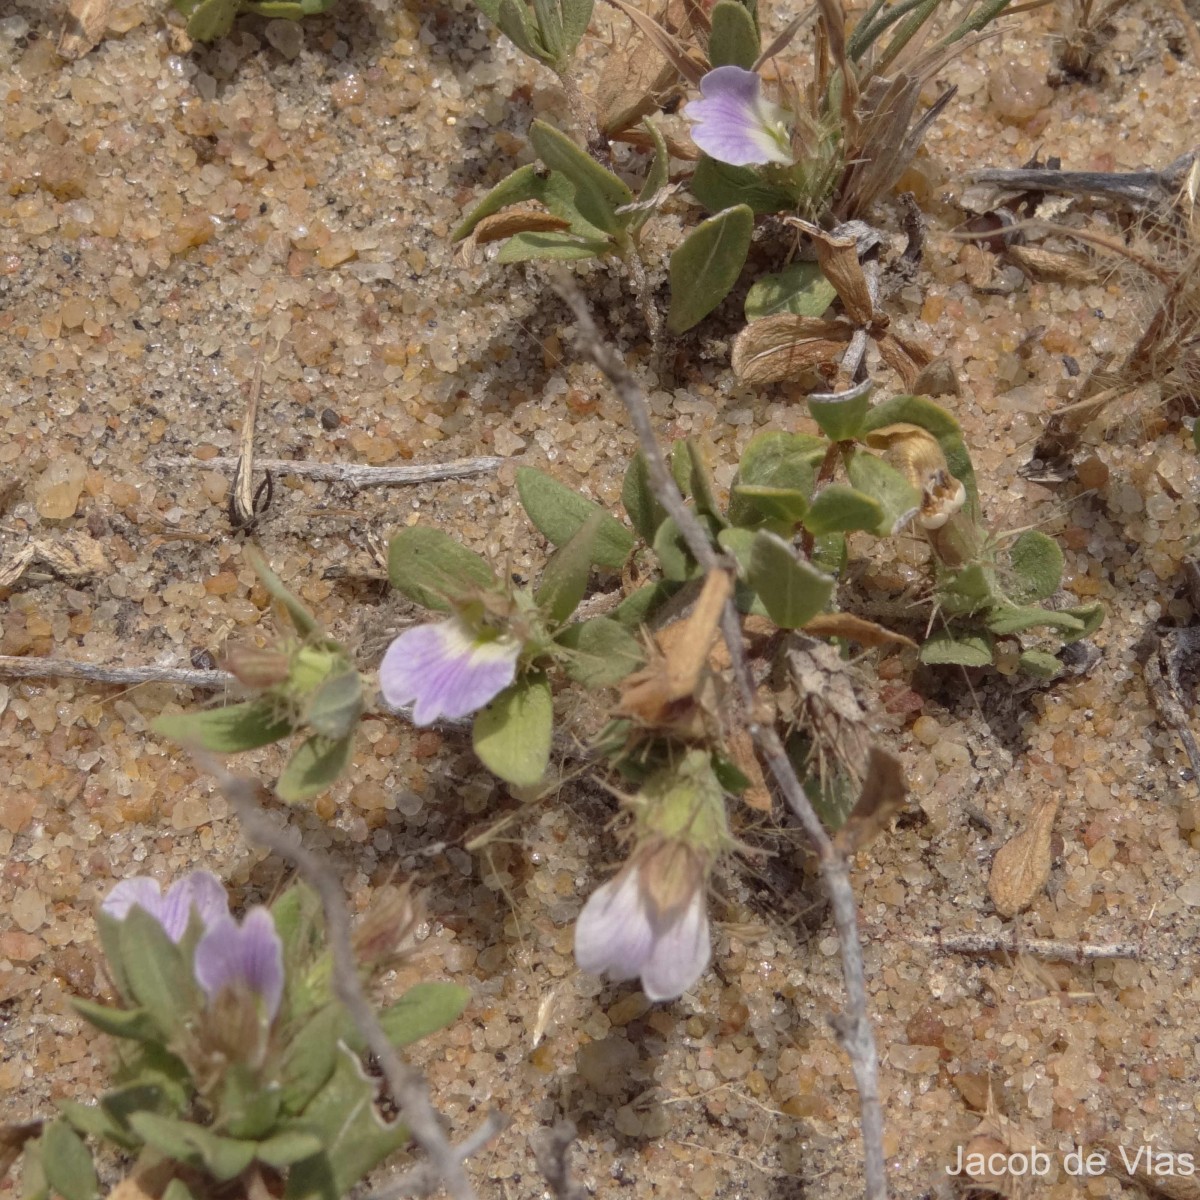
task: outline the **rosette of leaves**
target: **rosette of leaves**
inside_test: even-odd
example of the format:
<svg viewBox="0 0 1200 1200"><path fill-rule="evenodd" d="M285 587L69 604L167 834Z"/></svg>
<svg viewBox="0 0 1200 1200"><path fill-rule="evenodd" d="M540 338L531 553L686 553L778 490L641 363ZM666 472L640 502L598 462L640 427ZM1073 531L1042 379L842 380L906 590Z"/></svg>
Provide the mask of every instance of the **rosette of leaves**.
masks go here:
<svg viewBox="0 0 1200 1200"><path fill-rule="evenodd" d="M250 552L250 561L264 586L289 619L297 635L274 649L233 651L227 666L253 694L253 698L219 708L162 716L152 724L156 732L186 745L193 745L214 753L233 753L262 747L300 732L306 735L289 759L276 785L276 794L289 803L304 802L326 789L347 769L352 754L356 727L365 706L362 679L344 648L326 636L311 613L280 581L256 552Z"/></svg>
<svg viewBox="0 0 1200 1200"><path fill-rule="evenodd" d="M472 745L487 769L514 786L533 786L543 778L549 761L553 728L553 702L548 670L553 667L587 688L610 686L638 667L643 659L639 642L623 623L605 616L573 620L594 569L619 571L632 550L635 538L625 526L598 505L534 468L521 468L516 475L520 499L533 523L556 548L532 589L500 581L484 559L441 532L424 526L403 530L390 541L389 574L392 586L422 606L443 613L478 605L502 609L508 629L522 644L515 681L474 716Z"/></svg>
<svg viewBox="0 0 1200 1200"><path fill-rule="evenodd" d="M106 1145L133 1160L128 1175L143 1180L166 1200L202 1200L235 1194L271 1194L291 1200L340 1200L372 1169L410 1140L402 1122L385 1120L376 1107L378 1084L363 1066L363 1038L334 994L317 899L299 884L282 893L270 910L283 947L285 982L280 1008L260 1056L239 1058L228 1009L208 1007L193 974L192 956L202 932L197 914L178 944L148 912L136 907L121 922L100 914L100 935L119 1004L74 1000L78 1013L117 1042L115 1085L94 1103L59 1101L59 1114L24 1144L23 1180L25 1200L94 1200L102 1193L88 1143ZM456 1020L470 998L468 990L448 982L417 983L379 1016L394 1046L405 1047Z"/></svg>
<svg viewBox="0 0 1200 1200"><path fill-rule="evenodd" d="M185 16L187 34L195 42L209 42L228 35L237 17L245 12L269 19L299 20L307 16L317 15L330 11L337 0L171 0L173 7Z"/></svg>

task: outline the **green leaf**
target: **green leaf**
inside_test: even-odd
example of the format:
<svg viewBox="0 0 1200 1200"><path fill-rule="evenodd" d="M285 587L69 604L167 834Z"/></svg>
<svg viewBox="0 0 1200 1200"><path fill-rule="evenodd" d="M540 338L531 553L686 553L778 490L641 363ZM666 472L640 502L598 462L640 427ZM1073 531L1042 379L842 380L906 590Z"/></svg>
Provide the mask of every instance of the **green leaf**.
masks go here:
<svg viewBox="0 0 1200 1200"><path fill-rule="evenodd" d="M689 438L676 443L672 452L672 470L684 495L691 498L698 513L710 519L709 523L723 528L727 523L718 503L710 471L694 439Z"/></svg>
<svg viewBox="0 0 1200 1200"><path fill-rule="evenodd" d="M819 399L811 395L806 398L810 413L825 435L833 441L853 440L862 436L866 414L871 407L870 386L860 386L842 398L832 399Z"/></svg>
<svg viewBox="0 0 1200 1200"><path fill-rule="evenodd" d="M563 61L566 48L561 10L557 0L533 0L533 9L542 45L546 48L551 62L556 63Z"/></svg>
<svg viewBox="0 0 1200 1200"><path fill-rule="evenodd" d="M158 921L142 908L134 905L120 923L119 950L121 964L134 1001L142 1006L168 1039L180 1031L192 1018L199 1005L199 992L192 975L191 966L178 945L172 941Z"/></svg>
<svg viewBox="0 0 1200 1200"><path fill-rule="evenodd" d="M22 1187L21 1192L22 1200L47 1200L50 1192L44 1169L44 1137L40 1136L35 1139L25 1141L22 1154Z"/></svg>
<svg viewBox="0 0 1200 1200"><path fill-rule="evenodd" d="M451 1024L461 1015L471 999L470 989L458 984L436 981L417 983L409 988L396 1003L384 1010L379 1017L380 1023L392 1044L398 1048L403 1048Z"/></svg>
<svg viewBox="0 0 1200 1200"><path fill-rule="evenodd" d="M1103 605L1097 601L1091 604L1073 607L1062 611L1067 615L1081 622L1082 627L1078 634L1061 638L1066 643L1074 642L1089 636L1098 630L1103 623L1106 613Z"/></svg>
<svg viewBox="0 0 1200 1200"><path fill-rule="evenodd" d="M328 999L328 990L319 996L314 993L309 981L309 972L314 962L321 955L323 946L323 915L319 896L306 885L297 882L285 890L270 907L273 923L282 944L285 979L285 988L283 1012L285 1018L296 1019L304 1017Z"/></svg>
<svg viewBox="0 0 1200 1200"><path fill-rule="evenodd" d="M531 57L548 63L553 60L541 39L540 33L530 16L529 10L523 0L498 0L496 23L500 29L518 48Z"/></svg>
<svg viewBox="0 0 1200 1200"><path fill-rule="evenodd" d="M518 787L531 786L541 781L548 767L553 725L553 706L550 686L543 672L531 672L502 692L476 715L473 728L473 743L476 754L484 765L505 782Z"/></svg>
<svg viewBox="0 0 1200 1200"><path fill-rule="evenodd" d="M759 33L753 15L737 0L718 0L710 12L711 26L708 50L708 56L712 68L733 64L746 70L752 70L760 53Z"/></svg>
<svg viewBox="0 0 1200 1200"><path fill-rule="evenodd" d="M392 1153L408 1143L409 1133L400 1122L389 1125L383 1122L374 1106L376 1087L363 1071L357 1056L344 1046L339 1048L335 1073L303 1112L304 1127L313 1131L322 1141L323 1151L295 1164L289 1172L285 1193L286 1200L341 1200L360 1179Z"/></svg>
<svg viewBox="0 0 1200 1200"><path fill-rule="evenodd" d="M636 531L647 543L651 543L660 525L667 515L666 511L655 495L650 483L648 466L644 455L640 449L630 461L624 477L622 492L622 502Z"/></svg>
<svg viewBox="0 0 1200 1200"><path fill-rule="evenodd" d="M1022 604L1044 599L1054 594L1060 586L1064 562L1062 551L1054 540L1040 531L1028 530L1015 540L1009 552L1009 560L1014 579L1007 590L1012 599Z"/></svg>
<svg viewBox="0 0 1200 1200"><path fill-rule="evenodd" d="M302 1130L285 1130L260 1142L257 1147L256 1158L277 1170L282 1170L320 1153L324 1144L316 1134Z"/></svg>
<svg viewBox="0 0 1200 1200"><path fill-rule="evenodd" d="M336 5L336 0L243 0L244 10L269 18L278 18L298 20L306 16L317 15L331 10Z"/></svg>
<svg viewBox="0 0 1200 1200"><path fill-rule="evenodd" d="M729 518L735 526L752 527L771 522L792 526L806 514L818 470L828 447L825 439L803 434L789 434L771 431L754 436L743 453L731 491Z"/></svg>
<svg viewBox="0 0 1200 1200"><path fill-rule="evenodd" d="M939 583L938 598L941 609L953 615L969 615L992 603L1003 602L997 589L992 571L977 563L972 563Z"/></svg>
<svg viewBox="0 0 1200 1200"><path fill-rule="evenodd" d="M355 728L364 709L363 685L361 676L352 668L332 675L320 685L309 701L305 715L308 725L316 732L330 738L337 739L349 735Z"/></svg>
<svg viewBox="0 0 1200 1200"><path fill-rule="evenodd" d="M820 317L837 297L836 289L825 277L817 263L801 261L794 263L779 273L759 277L751 287L745 301L745 317L749 322L778 313L790 313L803 316ZM721 0L721 3L736 3L736 0Z"/></svg>
<svg viewBox="0 0 1200 1200"><path fill-rule="evenodd" d="M805 492L793 489L751 485L737 485L731 492L730 513L737 513L737 526L752 528L764 525L776 527L775 532L787 533L804 521L810 508L808 496Z"/></svg>
<svg viewBox="0 0 1200 1200"><path fill-rule="evenodd" d="M593 0L559 0L561 6L564 48L564 57L570 57L575 51L585 35L589 26L593 10Z"/></svg>
<svg viewBox="0 0 1200 1200"><path fill-rule="evenodd" d="M568 620L583 598L593 562L595 543L606 514L597 509L585 521L570 540L556 550L549 560L543 572L535 598L539 608L553 624L560 624Z"/></svg>
<svg viewBox="0 0 1200 1200"><path fill-rule="evenodd" d="M197 1200L191 1189L182 1179L175 1177L168 1183L162 1195L161 1200Z"/></svg>
<svg viewBox="0 0 1200 1200"><path fill-rule="evenodd" d="M825 608L835 587L835 579L819 571L806 561L798 560L791 546L775 534L760 530L755 536L747 582L759 597L772 620L782 628L800 628Z"/></svg>
<svg viewBox="0 0 1200 1200"><path fill-rule="evenodd" d="M509 206L533 200L544 201L546 181L545 172L533 163L514 171L489 191L451 233L451 240L458 241L470 235L479 222Z"/></svg>
<svg viewBox="0 0 1200 1200"><path fill-rule="evenodd" d="M567 627L557 638L558 645L569 652L562 665L569 676L586 687L599 687L613 685L641 666L644 660L641 646L637 639L617 620L605 617L596 617Z"/></svg>
<svg viewBox="0 0 1200 1200"><path fill-rule="evenodd" d="M986 618L987 628L996 635L1012 635L1034 628L1052 628L1066 641L1075 641L1086 634L1084 622L1068 611L1054 611L1035 606L1021 606L998 604L989 611Z"/></svg>
<svg viewBox="0 0 1200 1200"><path fill-rule="evenodd" d="M131 1114L130 1123L147 1145L165 1155L192 1166L203 1167L217 1182L227 1182L242 1174L255 1158L257 1142L224 1137L193 1123L148 1112Z"/></svg>
<svg viewBox="0 0 1200 1200"><path fill-rule="evenodd" d="M287 737L295 727L293 720L278 701L269 696L219 708L160 716L153 721L151 726L154 731L183 745L195 745L214 753L233 753L261 747Z"/></svg>
<svg viewBox="0 0 1200 1200"><path fill-rule="evenodd" d="M540 259L563 261L573 261L602 256L613 248L611 242L580 238L569 232L557 231L541 232L523 232L515 234L506 241L496 256L496 262L507 264Z"/></svg>
<svg viewBox="0 0 1200 1200"><path fill-rule="evenodd" d="M937 439L952 475L962 483L968 494L966 509L969 516L978 519L979 513L978 493L972 464L959 424L951 414L924 396L898 396L872 407L863 422L863 435L896 423L911 423L925 429Z"/></svg>
<svg viewBox="0 0 1200 1200"><path fill-rule="evenodd" d="M1063 663L1054 655L1043 650L1031 649L1021 653L1018 662L1019 669L1036 678L1051 680L1057 677L1063 672Z"/></svg>
<svg viewBox="0 0 1200 1200"><path fill-rule="evenodd" d="M343 738L334 739L316 733L301 744L290 758L276 784L276 794L287 803L297 803L311 798L331 786L350 765L355 739L352 732Z"/></svg>
<svg viewBox="0 0 1200 1200"><path fill-rule="evenodd" d="M72 1007L93 1026L114 1037L140 1041L153 1040L160 1036L157 1024L143 1008L119 1009L106 1006L73 996L71 1000Z"/></svg>
<svg viewBox="0 0 1200 1200"><path fill-rule="evenodd" d="M496 582L493 572L482 558L441 531L425 526L416 526L399 531L391 540L389 552L389 578L392 586L423 607L448 612L452 607L450 601L462 601L478 591L493 588Z"/></svg>
<svg viewBox="0 0 1200 1200"><path fill-rule="evenodd" d="M238 1140L257 1140L268 1135L276 1124L281 1111L281 1096L278 1088L264 1086L258 1071L245 1063L233 1062L226 1065L219 1099L216 1108L222 1133Z"/></svg>
<svg viewBox="0 0 1200 1200"><path fill-rule="evenodd" d="M864 450L856 449L848 456L847 474L854 488L877 502L882 512L881 520L873 530L879 537L897 534L920 508L921 496L918 490L898 471L880 458Z"/></svg>
<svg viewBox="0 0 1200 1200"><path fill-rule="evenodd" d="M884 509L877 501L852 487L843 484L836 483L825 486L814 500L803 520L805 528L814 535L862 530L875 530L885 523Z"/></svg>
<svg viewBox="0 0 1200 1200"><path fill-rule="evenodd" d="M655 537L652 548L664 577L668 581L676 583L685 582L702 574L702 570L692 555L683 536L673 518L668 517L660 526Z"/></svg>
<svg viewBox="0 0 1200 1200"><path fill-rule="evenodd" d="M618 177L595 161L567 135L542 121L536 120L531 127L529 135L534 148L545 163L554 171L561 172L575 187L575 205L588 221L610 234L622 231L626 220L616 214L614 209L632 203L633 193Z"/></svg>
<svg viewBox="0 0 1200 1200"><path fill-rule="evenodd" d="M135 1150L140 1146L140 1140L130 1125L130 1118L135 1112L150 1111L166 1114L172 1110L165 1089L155 1084L136 1083L107 1092L97 1104L88 1105L66 1100L57 1102L64 1118L81 1134L111 1141L127 1150Z"/></svg>
<svg viewBox="0 0 1200 1200"><path fill-rule="evenodd" d="M993 660L993 641L987 633L969 633L940 630L924 642L920 650L920 661L930 665L955 665L967 667L989 666Z"/></svg>
<svg viewBox="0 0 1200 1200"><path fill-rule="evenodd" d="M669 181L669 152L662 134L655 123L646 117L641 126L647 131L654 145L654 151L650 166L641 190L638 195L639 204L648 204ZM633 214L628 227L634 231L640 230L655 210L649 206Z"/></svg>
<svg viewBox="0 0 1200 1200"><path fill-rule="evenodd" d="M317 1010L289 1040L279 1070L280 1105L283 1112L294 1115L302 1111L333 1074L336 1065L339 1039L348 1035L350 1023L341 1003L331 1002Z"/></svg>
<svg viewBox="0 0 1200 1200"><path fill-rule="evenodd" d="M752 239L754 216L750 207L742 203L721 212L698 225L672 254L670 262L671 298L667 321L668 330L677 334L691 328L718 306L734 286L745 262Z"/></svg>
<svg viewBox="0 0 1200 1200"><path fill-rule="evenodd" d="M643 585L628 595L618 606L613 614L613 618L625 629L636 629L646 623L653 614L675 594L678 589L679 584L666 580L662 580Z"/></svg>
<svg viewBox="0 0 1200 1200"><path fill-rule="evenodd" d="M202 0L197 5L175 0L175 7L188 17L186 30L189 37L198 42L208 42L229 35L240 7L240 0Z"/></svg>
<svg viewBox="0 0 1200 1200"><path fill-rule="evenodd" d="M41 1138L42 1164L46 1180L50 1188L66 1200L90 1200L98 1194L99 1183L91 1156L82 1138L62 1119L51 1122L46 1128Z"/></svg>
<svg viewBox="0 0 1200 1200"><path fill-rule="evenodd" d="M594 513L602 513L604 518L597 533L592 561L596 565L619 570L633 549L634 538L628 529L594 502L585 498L543 472L533 468L519 468L516 475L519 496L529 518L542 534L556 546L566 545Z"/></svg>
<svg viewBox="0 0 1200 1200"><path fill-rule="evenodd" d="M748 205L756 215L767 215L795 210L795 199L789 191L765 182L757 171L751 168L728 165L702 154L690 181L689 188L698 201L710 212L716 213L736 205Z"/></svg>
<svg viewBox="0 0 1200 1200"><path fill-rule="evenodd" d="M283 583L270 567L263 556L254 547L247 547L243 554L272 598L284 607L298 633L303 637L310 637L320 632L320 627L315 618L302 603Z"/></svg>

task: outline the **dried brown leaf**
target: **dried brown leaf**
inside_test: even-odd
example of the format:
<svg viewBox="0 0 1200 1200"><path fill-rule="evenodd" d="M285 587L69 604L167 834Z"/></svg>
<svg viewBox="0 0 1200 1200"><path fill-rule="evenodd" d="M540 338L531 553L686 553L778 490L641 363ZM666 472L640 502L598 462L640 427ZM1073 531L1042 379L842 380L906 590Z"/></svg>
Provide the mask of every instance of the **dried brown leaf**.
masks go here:
<svg viewBox="0 0 1200 1200"><path fill-rule="evenodd" d="M866 278L858 257L857 240L852 236L836 236L809 222L793 217L789 222L809 235L813 242L817 260L822 272L835 289L849 319L856 326L866 326L872 323L875 313Z"/></svg>
<svg viewBox="0 0 1200 1200"><path fill-rule="evenodd" d="M997 853L994 859L988 886L989 894L998 913L1005 918L1013 917L1031 904L1044 885L1049 875L1052 861L1051 842L1054 822L1060 803L1058 796L1042 802L1034 814L1027 828L1009 840Z"/></svg>
<svg viewBox="0 0 1200 1200"><path fill-rule="evenodd" d="M793 315L784 313L766 317L753 322L735 338L732 354L732 366L736 376L745 382L756 385L797 380L807 369L834 362L849 342L853 331L845 322Z"/></svg>
<svg viewBox="0 0 1200 1200"><path fill-rule="evenodd" d="M517 206L484 218L478 222L473 232L475 244L483 244L508 238L522 232L537 232L560 231L570 229L570 222L540 209Z"/></svg>
<svg viewBox="0 0 1200 1200"><path fill-rule="evenodd" d="M687 46L652 18L624 0L611 0L612 4L627 16L634 25L693 87L698 88L700 81L708 71L708 64L701 60L697 52Z"/></svg>
<svg viewBox="0 0 1200 1200"><path fill-rule="evenodd" d="M877 746L872 746L868 752L867 767L858 801L835 838L835 844L844 855L851 856L867 846L883 831L905 803L907 789L902 766L896 757Z"/></svg>
<svg viewBox="0 0 1200 1200"><path fill-rule="evenodd" d="M906 390L913 391L919 374L919 368L908 355L898 340L891 333L885 332L875 337L878 350L885 363L898 373Z"/></svg>
<svg viewBox="0 0 1200 1200"><path fill-rule="evenodd" d="M1014 245L1006 247L1005 256L1014 263L1033 281L1047 281L1069 285L1091 285L1102 281L1103 274L1092 261L1083 255L1051 251L1035 246Z"/></svg>
<svg viewBox="0 0 1200 1200"><path fill-rule="evenodd" d="M749 807L757 811L770 812L772 805L772 799L761 766L755 753L754 742L748 730L743 726L738 726L727 739L725 747L734 765L750 781L749 786L743 794L742 799Z"/></svg>
<svg viewBox="0 0 1200 1200"><path fill-rule="evenodd" d="M872 647L888 644L897 644L916 648L917 644L905 635L895 632L867 619L848 613L822 613L810 620L803 628L806 633L819 637L838 637L855 641L862 645Z"/></svg>

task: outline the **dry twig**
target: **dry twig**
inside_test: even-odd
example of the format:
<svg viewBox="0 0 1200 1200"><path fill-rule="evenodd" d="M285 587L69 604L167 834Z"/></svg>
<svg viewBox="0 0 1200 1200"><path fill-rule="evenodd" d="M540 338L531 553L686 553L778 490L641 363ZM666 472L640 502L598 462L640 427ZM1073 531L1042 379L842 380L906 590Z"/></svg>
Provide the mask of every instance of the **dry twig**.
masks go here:
<svg viewBox="0 0 1200 1200"><path fill-rule="evenodd" d="M166 683L187 687L218 690L238 685L234 675L218 670L203 670L152 665L136 667L112 667L45 657L0 655L0 677L79 680L104 685L137 685L151 683Z"/></svg>
<svg viewBox="0 0 1200 1200"><path fill-rule="evenodd" d="M332 958L334 990L381 1069L389 1091L413 1137L430 1158L430 1166L455 1200L475 1200L475 1193L463 1168L461 1151L448 1141L431 1101L423 1074L401 1058L385 1033L363 991L353 951L351 917L341 885L332 870L322 858L301 844L292 831L275 827L258 804L256 783L228 772L211 755L197 755L202 765L216 778L219 788L236 812L248 838L289 862L319 895L324 912L327 941ZM474 1135L467 1144L474 1145Z"/></svg>
<svg viewBox="0 0 1200 1200"><path fill-rule="evenodd" d="M324 482L345 483L357 488L405 485L469 477L494 471L510 459L498 455L454 460L445 463L390 467L375 467L356 464L318 462L303 460L259 460L256 466L266 471ZM156 460L155 465L165 469L204 469L235 473L241 458L232 456L220 456L206 460L182 456L169 456Z"/></svg>
<svg viewBox="0 0 1200 1200"><path fill-rule="evenodd" d="M1143 947L1135 942L1094 943L1090 944L1047 939L1025 939L1014 929L999 934L969 933L953 935L937 934L905 938L908 944L941 952L972 955L979 954L1006 953L1014 956L1024 954L1047 960L1077 963L1119 958L1142 960L1148 957ZM885 936L895 936L889 930Z"/></svg>
<svg viewBox="0 0 1200 1200"><path fill-rule="evenodd" d="M864 964L857 924L857 906L849 876L849 863L827 834L796 775L774 728L756 718L755 687L746 657L739 616L731 601L726 604L720 622L746 715L749 731L790 808L803 826L818 855L838 934L847 999L846 1010L829 1018L851 1063L859 1094L865 1165L865 1200L886 1200L887 1186L883 1142L883 1121L878 1085L878 1057L868 1012ZM657 499L675 521L689 549L707 573L722 568L722 562L674 482L659 448L645 395L620 356L601 339L581 293L565 275L560 275L555 286L574 313L578 325L577 342L585 354L600 368L627 409L646 460L650 484Z"/></svg>

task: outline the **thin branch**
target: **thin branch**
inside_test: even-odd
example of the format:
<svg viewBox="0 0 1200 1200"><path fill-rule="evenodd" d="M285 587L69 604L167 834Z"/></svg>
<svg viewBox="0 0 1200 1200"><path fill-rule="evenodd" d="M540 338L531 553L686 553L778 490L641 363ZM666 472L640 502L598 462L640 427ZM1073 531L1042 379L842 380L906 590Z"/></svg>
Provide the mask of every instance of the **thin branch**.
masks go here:
<svg viewBox="0 0 1200 1200"><path fill-rule="evenodd" d="M437 1190L442 1181L433 1163L427 1162L418 1165L405 1173L388 1185L367 1195L364 1200L399 1200L412 1196L428 1196ZM469 1136L452 1147L460 1160L465 1161L479 1152L509 1124L508 1118L498 1112L494 1111L487 1114L478 1128Z"/></svg>
<svg viewBox="0 0 1200 1200"><path fill-rule="evenodd" d="M80 680L96 684L135 685L150 683L168 683L181 686L211 690L219 690L237 685L235 677L227 672L216 670L202 670L152 665L137 667L110 667L45 657L0 655L0 677Z"/></svg>
<svg viewBox="0 0 1200 1200"><path fill-rule="evenodd" d="M468 477L492 472L511 459L499 456L484 456L449 461L445 463L389 467L375 467L356 464L274 459L258 460L255 466L264 471L327 482L345 483L357 488L404 485ZM241 458L231 456L220 456L205 460L182 456L168 456L155 461L151 464L162 468L219 470L228 473L236 473Z"/></svg>
<svg viewBox="0 0 1200 1200"><path fill-rule="evenodd" d="M550 1128L544 1128L536 1132L529 1140L539 1169L556 1200L589 1200L590 1194L586 1188L572 1179L569 1163L569 1150L577 1135L576 1127L571 1121L563 1119Z"/></svg>
<svg viewBox="0 0 1200 1200"><path fill-rule="evenodd" d="M1014 955L1026 954L1052 961L1079 963L1118 958L1144 960L1148 957L1144 947L1135 942L1095 943L1090 944L1044 939L1024 939L1015 930L999 934L975 933L906 937L905 941L911 945L942 952L973 955L1004 952Z"/></svg>
<svg viewBox="0 0 1200 1200"><path fill-rule="evenodd" d="M808 834L819 855L823 879L837 926L847 998L846 1011L831 1020L850 1061L859 1093L865 1164L865 1193L867 1200L887 1200L882 1111L878 1087L878 1058L868 1012L863 956L857 928L857 906L850 881L848 862L833 843L811 805L772 726L756 719L755 685L746 658L738 615L732 603L727 603L720 623L748 720L748 728L788 804ZM582 351L600 368L626 407L645 458L652 491L676 524L692 555L706 571L719 570L723 564L692 510L688 508L664 461L654 430L646 397L620 356L601 340L583 296L565 275L560 275L556 287L575 315L578 326L577 341Z"/></svg>
<svg viewBox="0 0 1200 1200"><path fill-rule="evenodd" d="M455 1200L475 1200L475 1193L468 1179L458 1150L447 1140L421 1072L403 1060L388 1039L363 991L353 951L351 917L342 887L329 865L286 829L279 829L268 819L258 802L255 782L229 773L211 755L197 755L199 762L218 780L218 786L237 814L249 839L291 863L321 899L325 920L327 942L332 956L334 989L382 1071L389 1091L414 1139L428 1155L433 1169Z"/></svg>

